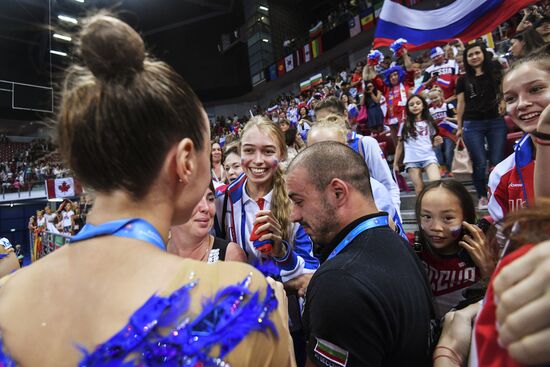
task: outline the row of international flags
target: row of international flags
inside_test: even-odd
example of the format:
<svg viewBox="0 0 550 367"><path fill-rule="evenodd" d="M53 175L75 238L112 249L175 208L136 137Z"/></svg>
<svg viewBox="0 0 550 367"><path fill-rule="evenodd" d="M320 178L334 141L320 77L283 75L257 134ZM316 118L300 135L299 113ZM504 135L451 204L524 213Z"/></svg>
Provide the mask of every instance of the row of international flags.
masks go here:
<svg viewBox="0 0 550 367"><path fill-rule="evenodd" d="M309 62L319 57L325 50L323 42L322 32L316 30L312 34L310 29L310 36L313 36L310 41L294 50L293 52L280 59L265 69L265 80L271 81L281 77L301 65ZM349 21L350 37L353 37L363 31L367 31L374 28L376 19L379 15L383 5L383 0L376 0L373 5L354 17ZM404 0L408 5L419 2L421 0ZM311 82L313 84L318 81L315 80Z"/></svg>

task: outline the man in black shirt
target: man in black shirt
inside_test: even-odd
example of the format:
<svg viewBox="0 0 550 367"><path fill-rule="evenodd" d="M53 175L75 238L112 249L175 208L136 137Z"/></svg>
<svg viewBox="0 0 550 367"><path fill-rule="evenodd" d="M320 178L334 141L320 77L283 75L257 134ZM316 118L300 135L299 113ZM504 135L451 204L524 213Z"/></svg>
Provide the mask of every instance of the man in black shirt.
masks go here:
<svg viewBox="0 0 550 367"><path fill-rule="evenodd" d="M431 366L430 354L433 341L433 315L432 296L421 266L408 244L389 227L387 214L379 212L374 203L370 186L368 168L361 156L345 145L334 142L323 142L313 145L300 153L291 163L287 172L287 185L293 205L290 219L301 224L313 241L321 246L321 265L312 278L307 289L303 318L307 342L308 366Z"/></svg>

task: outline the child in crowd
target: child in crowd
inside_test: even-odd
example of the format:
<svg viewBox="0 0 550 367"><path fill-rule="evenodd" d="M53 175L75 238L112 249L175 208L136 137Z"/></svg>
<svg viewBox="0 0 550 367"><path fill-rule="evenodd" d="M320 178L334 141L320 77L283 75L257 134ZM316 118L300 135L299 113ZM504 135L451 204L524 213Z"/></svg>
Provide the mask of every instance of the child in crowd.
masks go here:
<svg viewBox="0 0 550 367"><path fill-rule="evenodd" d="M441 168L442 177L447 175L452 176L451 168L454 155L454 150L457 138L455 134L457 129L456 120L456 111L452 105L444 102L443 95L440 89L432 89L429 93L429 97L431 104L429 111L438 128L438 133L443 139L443 143L435 149L436 155Z"/></svg>
<svg viewBox="0 0 550 367"><path fill-rule="evenodd" d="M414 249L425 266L430 284L435 297L436 311L441 318L452 308L464 300L463 291L483 279L488 279L493 272L496 262L496 254L489 246L484 233L479 227L475 225L476 213L472 197L463 185L459 181L450 180L446 181L436 181L427 185L418 196L415 210L420 229L415 235Z"/></svg>
<svg viewBox="0 0 550 367"><path fill-rule="evenodd" d="M421 96L415 95L408 98L406 113L407 115L406 120L400 127L398 134L399 141L396 150L394 161L394 170L399 171L399 162L404 153L403 163L413 183L416 193L422 192L424 184L422 178L422 170L426 172L430 181L440 180L440 173L434 147L443 144L443 139L436 132L433 119L430 114L427 102Z"/></svg>

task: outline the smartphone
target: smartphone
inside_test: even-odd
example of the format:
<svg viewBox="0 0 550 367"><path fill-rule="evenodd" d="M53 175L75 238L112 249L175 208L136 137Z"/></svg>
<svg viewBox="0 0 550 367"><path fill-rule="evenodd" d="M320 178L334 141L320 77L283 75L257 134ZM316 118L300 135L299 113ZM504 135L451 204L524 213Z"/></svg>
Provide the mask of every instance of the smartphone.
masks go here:
<svg viewBox="0 0 550 367"><path fill-rule="evenodd" d="M487 220L484 218L480 218L476 223L477 226L486 234L489 229L491 225L491 223Z"/></svg>
<svg viewBox="0 0 550 367"><path fill-rule="evenodd" d="M458 251L457 255L468 267L477 266L466 249L462 248L461 247L459 251ZM459 236L462 239L467 233L468 235L468 231L462 226Z"/></svg>

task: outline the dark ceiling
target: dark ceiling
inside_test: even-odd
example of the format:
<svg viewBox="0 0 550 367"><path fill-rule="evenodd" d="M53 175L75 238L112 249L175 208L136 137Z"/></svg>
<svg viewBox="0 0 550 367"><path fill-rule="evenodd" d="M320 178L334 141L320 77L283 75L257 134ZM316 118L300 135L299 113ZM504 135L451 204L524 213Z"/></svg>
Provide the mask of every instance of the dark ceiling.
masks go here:
<svg viewBox="0 0 550 367"><path fill-rule="evenodd" d="M10 77L21 75L31 79L28 83L44 85L49 84L52 69L54 82L59 79L64 68L72 59L49 55L49 36L42 23L49 13L48 5L51 4L52 27L63 30L56 20L58 13L81 17L95 9L105 8L110 9L140 32L144 38L151 54L173 66L191 85L203 101L210 104L244 95L251 91L247 47L246 43L238 42L226 52L220 53L218 49L222 34L232 33L244 24L243 0L85 0L84 4L71 0L0 0L0 55L13 54L12 49L24 56L0 59L1 70ZM0 106L0 132L6 132L6 127L10 125L1 121L40 121L45 117L34 112L14 110ZM315 13L324 13L335 4L334 0L295 0L305 17L304 21L313 22ZM68 45L52 39L52 48L70 52ZM31 58L26 56L37 49L39 43L38 56L32 56L32 63L22 61ZM35 33L29 35L23 31L34 29ZM75 30L67 27L63 32L70 33ZM9 41L9 52L2 48ZM10 98L5 92L0 100ZM28 129L19 129L17 133L27 132ZM36 76L29 74L30 67ZM50 70L50 57L53 65ZM32 130L32 125L27 127Z"/></svg>
<svg viewBox="0 0 550 367"><path fill-rule="evenodd" d="M246 44L241 42L222 54L217 50L223 34L232 33L244 24L242 0L86 0L83 4L72 0L0 0L0 80L50 86L50 71L53 71L53 80L60 80L61 71L72 59L49 55L49 34L47 27L51 3L52 29L66 33L74 33L75 29L66 27L57 21L57 14L66 14L77 18L101 8L110 9L140 32L144 38L151 54L173 66L191 85L202 100L207 101L234 97L248 92L251 88ZM13 111L10 106L0 106L0 119L35 120L41 118L34 113L23 111ZM70 46L66 43L51 38L52 49L70 52ZM4 91L0 101L11 100L10 94ZM0 83L0 90L11 88Z"/></svg>
<svg viewBox="0 0 550 367"><path fill-rule="evenodd" d="M218 47L222 34L232 33L244 23L242 0L121 0L114 8L117 13L143 35L152 54L173 66L192 86L202 100L207 101L237 96L251 90L246 44L240 43L227 52L220 54ZM113 0L89 1L94 8L112 7Z"/></svg>

